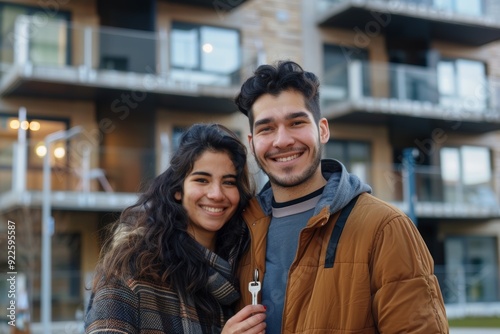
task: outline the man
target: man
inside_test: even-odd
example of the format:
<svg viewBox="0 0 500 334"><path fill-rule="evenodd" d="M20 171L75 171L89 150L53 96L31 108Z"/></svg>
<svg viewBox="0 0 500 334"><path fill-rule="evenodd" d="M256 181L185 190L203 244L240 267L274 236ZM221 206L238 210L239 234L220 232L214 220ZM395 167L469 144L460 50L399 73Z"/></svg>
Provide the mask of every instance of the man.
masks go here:
<svg viewBox="0 0 500 334"><path fill-rule="evenodd" d="M407 216L396 208L370 195L371 189L354 175L349 174L341 163L335 160L321 160L322 147L330 138L328 121L321 117L319 103L319 81L313 73L307 72L294 62L286 61L273 66L264 64L244 83L235 101L240 111L248 116L250 124L249 144L259 166L269 176L269 181L243 214L250 231L251 247L241 262L239 273L242 291L247 291L250 283L257 281L261 282L260 302L267 307L266 333L423 333L449 333L443 300L437 280L433 272L433 260L416 227ZM242 293L241 307L250 303L253 296L249 293Z"/></svg>

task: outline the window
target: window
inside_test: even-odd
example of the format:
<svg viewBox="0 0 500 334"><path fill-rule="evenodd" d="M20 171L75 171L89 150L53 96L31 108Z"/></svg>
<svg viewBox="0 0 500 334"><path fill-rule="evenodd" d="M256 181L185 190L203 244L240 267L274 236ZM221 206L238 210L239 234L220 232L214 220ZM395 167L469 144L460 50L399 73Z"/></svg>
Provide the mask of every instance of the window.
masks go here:
<svg viewBox="0 0 500 334"><path fill-rule="evenodd" d="M209 26L203 26L187 23L173 22L170 39L171 43L170 47L171 67L174 69L172 75L176 76L180 79L186 79L186 72L191 75L190 79L202 84L223 84L228 85L238 79L238 71L241 65L240 54L240 36L238 30Z"/></svg>
<svg viewBox="0 0 500 334"><path fill-rule="evenodd" d="M475 16L479 16L483 15L484 10L483 9L483 0L434 0L434 6L439 9L444 10L455 12L461 14L471 15Z"/></svg>
<svg viewBox="0 0 500 334"><path fill-rule="evenodd" d="M64 11L51 12L49 16L41 7L34 7L10 4L0 4L0 62L11 63L15 61L14 51L16 47L13 43L17 42L27 48L28 60L36 64L51 65L64 65L69 64L69 36L68 31L69 13ZM16 32L16 23L20 16L26 16L29 20L28 26L25 32L21 34ZM18 39L12 38L17 35L22 37Z"/></svg>
<svg viewBox="0 0 500 334"><path fill-rule="evenodd" d="M460 59L454 60L443 60L439 61L437 70L438 80L438 89L440 96L440 104L447 107L463 108L467 110L480 112L485 110L487 105L486 86L486 74L485 64L479 61Z"/></svg>
<svg viewBox="0 0 500 334"><path fill-rule="evenodd" d="M496 206L497 204L492 185L493 181L491 159L491 154L489 149L485 147L466 146L460 147L448 147L442 148L440 152L441 168L444 196L445 202L467 203L488 206Z"/></svg>
<svg viewBox="0 0 500 334"><path fill-rule="evenodd" d="M325 157L336 159L344 164L349 172L355 174L365 183L370 183L369 165L371 161L370 144L365 142L333 140L332 140L325 145Z"/></svg>
<svg viewBox="0 0 500 334"><path fill-rule="evenodd" d="M446 303L471 302L483 302L496 301L498 296L497 277L497 242L496 237L490 236L457 236L445 238L445 244L446 282L451 282L443 285L443 294ZM457 288L463 290L457 292Z"/></svg>
<svg viewBox="0 0 500 334"><path fill-rule="evenodd" d="M26 177L28 189L41 189L42 185L42 175L43 159L47 152L44 144L44 140L47 135L59 131L69 129L69 120L65 119L29 118L20 124L17 115L9 114L0 114L0 191L6 191L11 189L13 176L12 174L13 166L17 171L17 165L18 161L15 154L14 146L18 141L18 128L26 128L27 154L27 173ZM57 141L51 145L51 165L55 172L67 171L69 146L67 141ZM68 177L54 177L54 181L53 185L54 189L59 189L69 181Z"/></svg>
<svg viewBox="0 0 500 334"><path fill-rule="evenodd" d="M355 96L359 97L364 96L369 96L370 92L369 72L367 67L368 53L366 50L336 45L324 45L324 84L321 89L321 95L326 101L331 100L344 100L350 97Z"/></svg>

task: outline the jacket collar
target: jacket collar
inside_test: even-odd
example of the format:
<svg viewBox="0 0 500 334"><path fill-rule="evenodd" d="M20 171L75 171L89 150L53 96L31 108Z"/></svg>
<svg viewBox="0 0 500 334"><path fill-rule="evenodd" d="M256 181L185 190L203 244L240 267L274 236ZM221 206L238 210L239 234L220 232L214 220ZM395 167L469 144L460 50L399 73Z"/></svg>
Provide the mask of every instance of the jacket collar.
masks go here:
<svg viewBox="0 0 500 334"><path fill-rule="evenodd" d="M367 184L363 183L357 176L349 173L341 162L333 159L323 159L321 162L321 168L323 176L327 181L323 194L316 207L314 215L319 214L324 207L329 207L329 213L332 214L341 209L350 202L351 199L364 192L372 193L371 187ZM257 199L265 215L267 216L271 215L272 207L272 202L273 196L270 182L267 182L257 196Z"/></svg>

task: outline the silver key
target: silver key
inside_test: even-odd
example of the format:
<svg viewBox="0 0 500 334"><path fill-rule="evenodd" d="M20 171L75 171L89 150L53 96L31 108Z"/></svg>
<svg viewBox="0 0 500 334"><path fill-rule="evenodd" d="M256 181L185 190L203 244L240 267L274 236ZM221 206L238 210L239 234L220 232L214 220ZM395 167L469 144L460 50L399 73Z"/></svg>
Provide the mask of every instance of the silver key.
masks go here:
<svg viewBox="0 0 500 334"><path fill-rule="evenodd" d="M261 285L259 281L251 281L249 284L249 291L252 295L252 305L257 305L257 298L258 294L261 289Z"/></svg>

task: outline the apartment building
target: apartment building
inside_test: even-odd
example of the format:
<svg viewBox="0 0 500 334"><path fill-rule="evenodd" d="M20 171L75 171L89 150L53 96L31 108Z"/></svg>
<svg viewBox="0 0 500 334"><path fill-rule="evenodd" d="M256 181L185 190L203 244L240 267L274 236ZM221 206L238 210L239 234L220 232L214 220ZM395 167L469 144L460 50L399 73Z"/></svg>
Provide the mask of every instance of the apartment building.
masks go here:
<svg viewBox="0 0 500 334"><path fill-rule="evenodd" d="M293 59L318 74L322 82L321 95L323 112L330 122L331 140L325 147L325 156L341 160L353 172L372 185L375 195L399 206L413 218L433 255L448 308L465 303L499 301L498 277L500 221L500 89L500 23L495 19L500 13L500 4L493 0L342 0L333 1L279 0L150 0L144 1L122 0L1 0L0 13L0 248L7 251L9 226L15 226L16 244L15 270L27 286L32 321L39 323L49 277L51 321L80 320L88 297L88 288L108 224L115 220L121 210L133 202L148 181L165 169L181 132L193 122L220 122L234 130L246 141L249 121L237 112L232 100L244 78L260 63L283 59ZM0 305L8 305L7 284L3 278L0 283ZM253 167L257 183L262 184L262 175ZM0 261L6 268L9 260L5 255Z"/></svg>

